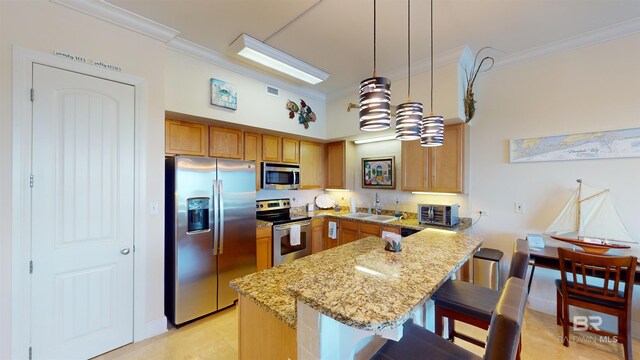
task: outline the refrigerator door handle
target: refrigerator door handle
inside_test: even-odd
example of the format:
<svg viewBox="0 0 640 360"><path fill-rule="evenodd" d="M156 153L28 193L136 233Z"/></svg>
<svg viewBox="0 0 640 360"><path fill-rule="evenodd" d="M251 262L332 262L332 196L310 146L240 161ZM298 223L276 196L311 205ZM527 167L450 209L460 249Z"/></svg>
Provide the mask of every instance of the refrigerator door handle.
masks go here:
<svg viewBox="0 0 640 360"><path fill-rule="evenodd" d="M217 200L219 195L218 192L218 181L214 179L213 186L213 197L212 201L213 205L213 227L212 225L213 233L213 239L212 252L214 256L218 255L218 244L219 240L218 217L219 209Z"/></svg>
<svg viewBox="0 0 640 360"><path fill-rule="evenodd" d="M223 188L223 180L218 180L219 188L218 194L219 204L219 210L220 214L219 221L219 253L223 255L224 237L224 221L225 223L224 215L224 211Z"/></svg>

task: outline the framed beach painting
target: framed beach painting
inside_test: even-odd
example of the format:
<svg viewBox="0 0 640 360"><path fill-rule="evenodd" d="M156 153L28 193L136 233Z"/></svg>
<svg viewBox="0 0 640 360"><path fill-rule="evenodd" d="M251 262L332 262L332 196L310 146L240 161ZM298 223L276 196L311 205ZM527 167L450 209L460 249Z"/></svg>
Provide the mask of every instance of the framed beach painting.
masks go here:
<svg viewBox="0 0 640 360"><path fill-rule="evenodd" d="M237 108L237 95L236 86L227 82L213 78L211 78L211 104L214 105L224 107L229 109L236 110Z"/></svg>
<svg viewBox="0 0 640 360"><path fill-rule="evenodd" d="M392 189L396 189L395 180L395 159L394 155L389 157L369 158L362 158L362 187L365 188Z"/></svg>

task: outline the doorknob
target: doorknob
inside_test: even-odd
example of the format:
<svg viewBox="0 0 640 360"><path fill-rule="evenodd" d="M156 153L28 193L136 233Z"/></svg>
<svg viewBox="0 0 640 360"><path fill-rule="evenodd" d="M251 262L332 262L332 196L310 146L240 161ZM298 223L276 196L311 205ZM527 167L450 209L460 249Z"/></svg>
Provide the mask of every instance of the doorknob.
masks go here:
<svg viewBox="0 0 640 360"><path fill-rule="evenodd" d="M128 248L124 248L120 250L121 254L126 255L128 255L130 253L130 249Z"/></svg>

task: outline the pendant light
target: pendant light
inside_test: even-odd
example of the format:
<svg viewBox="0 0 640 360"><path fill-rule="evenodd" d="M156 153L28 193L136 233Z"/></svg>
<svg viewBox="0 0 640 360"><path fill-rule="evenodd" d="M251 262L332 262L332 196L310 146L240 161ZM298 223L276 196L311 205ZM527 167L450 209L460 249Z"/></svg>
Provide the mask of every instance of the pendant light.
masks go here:
<svg viewBox="0 0 640 360"><path fill-rule="evenodd" d="M364 80L360 83L359 94L359 106L360 128L363 131L380 131L388 129L391 121L390 119L391 93L390 89L391 85L389 79L376 76L376 4L377 0L374 0L374 30L373 34L374 56L373 58L374 62L373 76Z"/></svg>
<svg viewBox="0 0 640 360"><path fill-rule="evenodd" d="M430 20L431 26L430 32L431 42L430 47L431 59L430 63L431 69L430 78L430 115L423 118L420 141L422 146L429 147L434 147L443 145L444 141L444 124L442 116L433 114L433 35L433 0L431 0L431 22Z"/></svg>
<svg viewBox="0 0 640 360"><path fill-rule="evenodd" d="M408 0L408 19L407 23L408 33L407 37L408 41L408 75L407 79L408 83L407 94L407 102L398 105L396 112L396 139L404 141L417 140L421 138L421 122L423 114L423 105L419 102L411 102L410 92L411 90L411 65L410 49L411 45L410 36L411 32L410 25L410 20L411 16L410 7L411 0Z"/></svg>

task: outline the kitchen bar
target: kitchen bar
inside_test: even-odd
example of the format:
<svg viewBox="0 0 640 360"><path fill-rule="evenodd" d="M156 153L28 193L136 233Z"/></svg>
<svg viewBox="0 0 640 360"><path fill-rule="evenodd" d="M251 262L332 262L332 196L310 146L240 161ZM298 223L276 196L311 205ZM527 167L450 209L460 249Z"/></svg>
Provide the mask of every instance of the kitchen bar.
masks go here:
<svg viewBox="0 0 640 360"><path fill-rule="evenodd" d="M428 229L403 239L401 253L384 251L384 241L378 237L369 237L306 257L290 263L233 280L230 285L240 293L240 315L239 353L241 360L267 354L281 358L302 358L302 354L319 359L331 356L338 358L352 358L360 340L377 335L387 338L399 339L404 321L423 310L432 293L479 249L483 240L478 236L433 229ZM257 344L257 333L261 338Z"/></svg>

